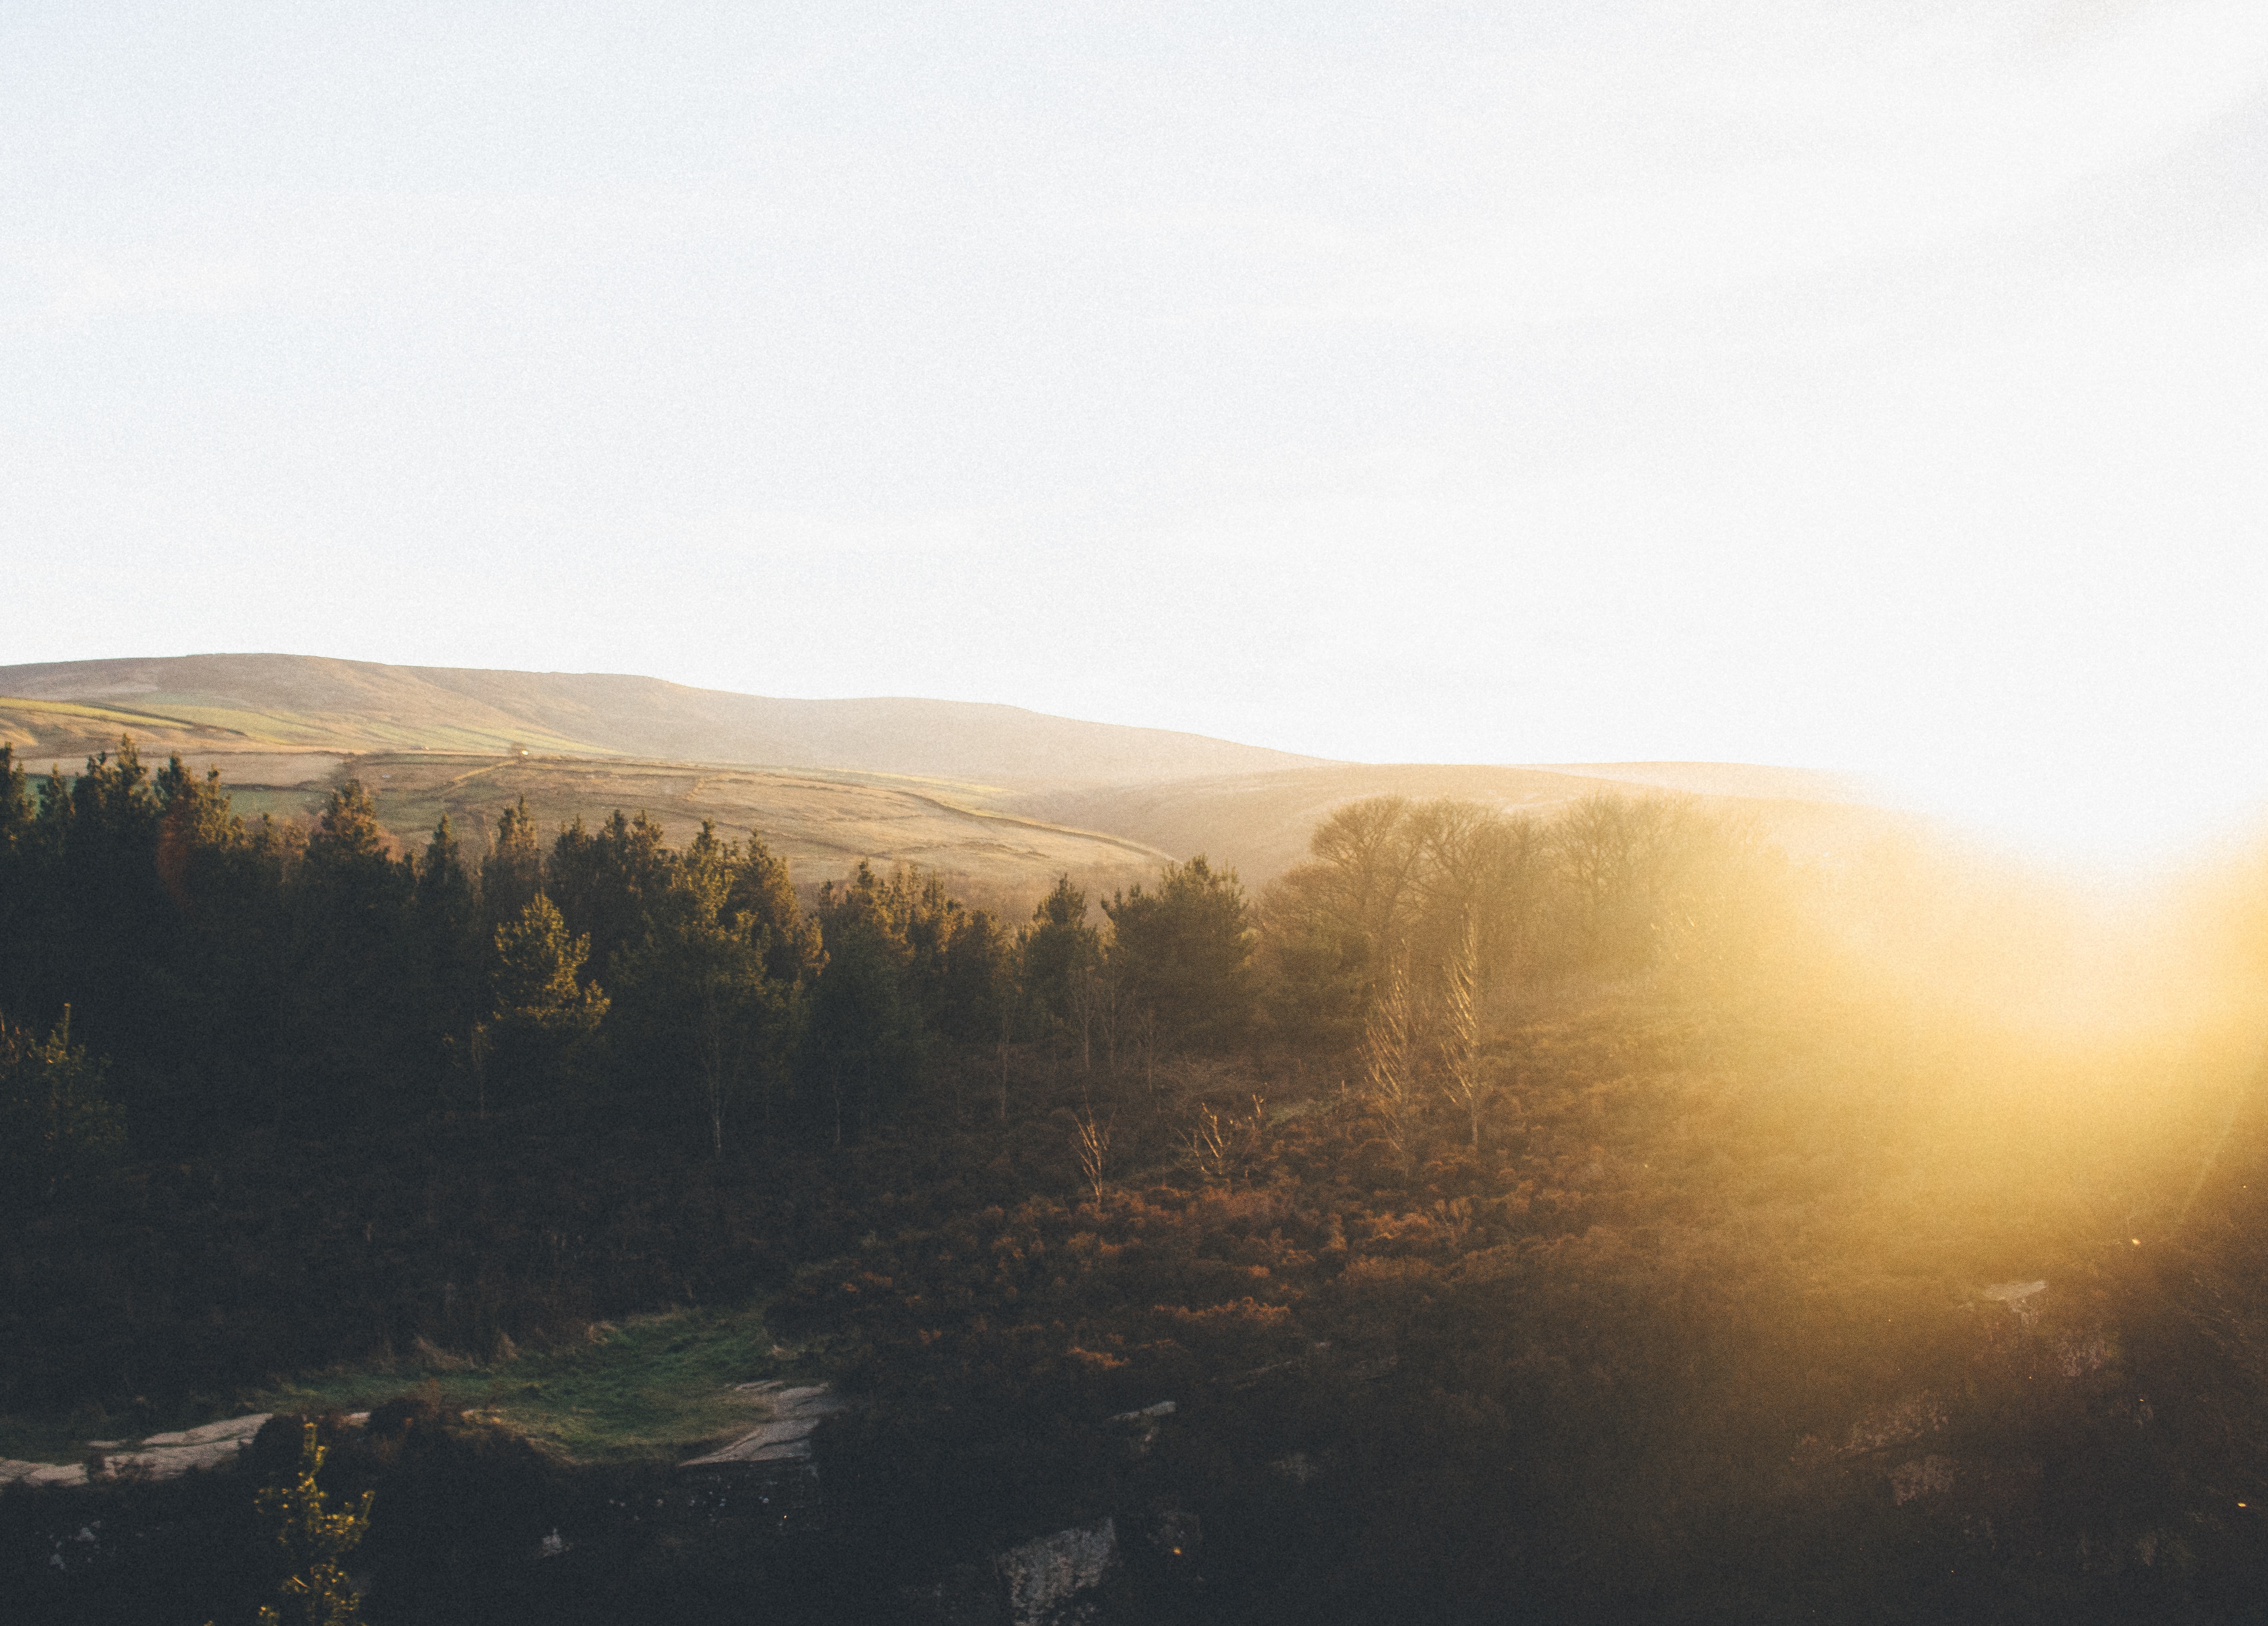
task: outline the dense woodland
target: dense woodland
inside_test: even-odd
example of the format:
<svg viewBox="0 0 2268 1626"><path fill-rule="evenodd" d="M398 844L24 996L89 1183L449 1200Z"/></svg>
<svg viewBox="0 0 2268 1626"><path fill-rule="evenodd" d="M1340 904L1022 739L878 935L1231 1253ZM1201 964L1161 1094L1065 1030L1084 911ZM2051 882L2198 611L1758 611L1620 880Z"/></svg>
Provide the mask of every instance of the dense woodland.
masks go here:
<svg viewBox="0 0 2268 1626"><path fill-rule="evenodd" d="M1546 820L1388 798L1344 807L1314 832L1311 859L1256 897L1199 857L1108 899L1061 882L1021 921L966 909L917 871L797 878L762 847L702 835L674 850L639 815L541 832L520 813L400 852L350 783L307 825L235 818L217 781L143 767L128 744L74 776L31 780L0 751L0 1409L123 1433L293 1370L431 1350L496 1364L644 1310L756 1299L862 1403L821 1433L826 1516L792 1535L726 1514L626 1522L627 1485L409 1406L400 1446L343 1446L338 1473L376 1488L372 1619L658 1619L756 1595L782 1619L943 1618L954 1574L999 1545L1109 1512L1127 1556L1096 1607L1122 1620L2254 1619L2268 1590L2268 1328L2260 1304L2268 1133L2257 1096L2257 886L2230 872L2154 928L2183 954L2105 985L2167 1012L2054 1026L2038 994L2075 955L2052 899L1905 849L1837 867L1793 863L1750 825L1677 799L1599 797ZM153 1528L237 1533L41 1593L60 1617L200 1621L255 1593L226 1480L135 1490ZM39 1571L37 1497L0 1494L0 1563ZM2017 1308L1980 1290L2017 1277L2051 1284ZM544 1528L575 1535L568 1557L532 1556Z"/></svg>

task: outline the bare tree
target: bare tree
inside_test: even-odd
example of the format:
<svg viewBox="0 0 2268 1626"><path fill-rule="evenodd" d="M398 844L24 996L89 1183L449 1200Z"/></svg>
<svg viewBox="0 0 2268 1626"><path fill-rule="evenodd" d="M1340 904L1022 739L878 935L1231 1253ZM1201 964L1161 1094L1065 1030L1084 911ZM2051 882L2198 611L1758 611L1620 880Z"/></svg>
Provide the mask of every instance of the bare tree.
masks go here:
<svg viewBox="0 0 2268 1626"><path fill-rule="evenodd" d="M1639 969L1651 960L1702 822L1691 798L1663 796L1631 797L1605 791L1585 798L1560 818L1551 829L1558 876L1572 909L1574 935L1590 967L1616 972Z"/></svg>
<svg viewBox="0 0 2268 1626"><path fill-rule="evenodd" d="M1469 914L1442 971L1440 1004L1440 1024L1439 1041L1446 1092L1469 1119L1471 1149L1480 1150L1483 1107L1491 1089L1482 1071L1479 1054L1478 975L1478 931Z"/></svg>
<svg viewBox="0 0 2268 1626"><path fill-rule="evenodd" d="M1432 1034L1439 1024L1442 979L1469 925L1476 936L1472 965L1476 1000L1484 1010L1492 987L1531 961L1550 886L1552 850L1544 826L1529 815L1510 816L1481 803L1447 798L1417 801L1382 797L1342 807L1318 827L1311 844L1312 859L1273 883L1264 903L1274 939L1298 968L1291 984L1314 1004L1303 1014L1324 1023L1342 1011L1359 1026L1386 992L1387 966L1398 960L1407 980L1415 1033Z"/></svg>
<svg viewBox="0 0 2268 1626"><path fill-rule="evenodd" d="M1365 1099L1386 1129L1386 1137L1408 1170L1413 1166L1419 1105L1414 1076L1414 1024L1407 974L1403 962L1398 957L1389 960L1381 990L1365 1028Z"/></svg>
<svg viewBox="0 0 2268 1626"><path fill-rule="evenodd" d="M1267 1112L1264 1097L1256 1093L1249 1098L1249 1112L1222 1115L1203 1101L1198 1102L1183 1138L1183 1160L1204 1180L1232 1188L1239 1175L1248 1177L1263 1162L1266 1148Z"/></svg>
<svg viewBox="0 0 2268 1626"><path fill-rule="evenodd" d="M1100 1207L1103 1195L1105 1177L1108 1167L1112 1127L1109 1122L1098 1121L1090 1105L1076 1119L1077 1130L1075 1143L1079 1161L1083 1175L1092 1189L1096 1204Z"/></svg>
<svg viewBox="0 0 2268 1626"><path fill-rule="evenodd" d="M1198 1102L1184 1139L1184 1159L1201 1177L1209 1181L1226 1181L1227 1177L1230 1137L1219 1114L1204 1102Z"/></svg>

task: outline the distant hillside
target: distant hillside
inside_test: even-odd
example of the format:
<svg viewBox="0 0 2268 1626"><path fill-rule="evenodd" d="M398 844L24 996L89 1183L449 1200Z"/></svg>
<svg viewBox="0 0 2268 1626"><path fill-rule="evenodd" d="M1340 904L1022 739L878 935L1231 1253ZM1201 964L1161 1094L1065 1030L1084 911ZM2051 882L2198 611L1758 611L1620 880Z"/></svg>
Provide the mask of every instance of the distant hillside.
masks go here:
<svg viewBox="0 0 2268 1626"><path fill-rule="evenodd" d="M616 811L647 813L680 846L710 820L727 839L758 833L806 889L848 874L863 857L884 866L904 861L936 871L963 901L1021 920L1059 875L1068 873L1094 896L1153 876L1166 856L1128 839L1057 827L1033 817L999 813L955 793L952 784L895 776L701 767L658 761L584 761L414 754L363 756L338 763L336 777L353 773L372 791L385 828L406 842L418 844L443 815L477 848L504 807L523 798L540 829L548 831L577 818L595 825ZM293 791L239 791L233 799L239 813L295 813L313 806L330 787L324 782Z"/></svg>
<svg viewBox="0 0 2268 1626"><path fill-rule="evenodd" d="M0 735L33 767L75 763L130 732L150 759L177 750L197 769L217 765L243 812L304 815L340 780L355 775L372 789L388 829L414 843L445 811L468 834L523 793L541 825L645 809L681 841L709 817L731 835L758 829L809 884L843 872L861 857L934 866L976 900L1012 907L1066 872L1094 894L1153 872L1157 863L1203 852L1256 888L1303 858L1313 827L1343 803L1371 795L1449 796L1544 813L1608 786L1706 795L1755 810L1792 849L1815 855L1884 828L1895 816L1859 805L1860 788L1828 774L1737 763L1640 762L1508 766L1336 763L1191 734L1064 719L1004 705L910 699L785 700L698 689L644 677L408 667L289 655L215 655L0 666Z"/></svg>
<svg viewBox="0 0 2268 1626"><path fill-rule="evenodd" d="M28 761L82 755L130 731L147 750L508 753L636 758L890 773L1010 786L1123 784L1308 766L1316 759L1191 734L1065 719L1005 705L905 698L791 700L697 688L640 676L411 667L291 655L249 654L96 660L0 667L0 739L17 745Z"/></svg>
<svg viewBox="0 0 2268 1626"><path fill-rule="evenodd" d="M1546 814L1603 790L1692 794L1756 813L1775 839L1795 853L1813 857L1911 821L1902 815L1843 799L1850 786L1829 776L1745 764L1631 763L1541 767L1403 764L1325 764L1292 769L1138 785L1053 790L1010 797L1002 807L1048 821L1118 835L1182 858L1202 851L1218 865L1234 867L1248 887L1256 888L1304 859L1313 828L1339 806L1373 795L1464 798L1504 809Z"/></svg>

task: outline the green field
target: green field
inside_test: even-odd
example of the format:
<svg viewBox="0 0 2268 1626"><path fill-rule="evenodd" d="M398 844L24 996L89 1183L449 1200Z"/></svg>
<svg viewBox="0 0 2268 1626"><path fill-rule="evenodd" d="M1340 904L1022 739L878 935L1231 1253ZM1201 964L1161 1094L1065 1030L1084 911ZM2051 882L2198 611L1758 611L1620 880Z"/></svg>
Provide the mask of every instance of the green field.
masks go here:
<svg viewBox="0 0 2268 1626"><path fill-rule="evenodd" d="M449 1409L474 1412L505 1424L559 1455L583 1462L681 1457L739 1435L762 1419L734 1386L770 1379L819 1379L810 1357L779 1347L768 1331L761 1306L674 1311L594 1327L590 1341L482 1365L430 1347L405 1359L350 1363L239 1394L234 1403L162 1415L127 1416L84 1411L66 1416L0 1418L0 1456L40 1461L74 1461L85 1455L90 1438L124 1439L251 1412L355 1412L406 1393L422 1390Z"/></svg>

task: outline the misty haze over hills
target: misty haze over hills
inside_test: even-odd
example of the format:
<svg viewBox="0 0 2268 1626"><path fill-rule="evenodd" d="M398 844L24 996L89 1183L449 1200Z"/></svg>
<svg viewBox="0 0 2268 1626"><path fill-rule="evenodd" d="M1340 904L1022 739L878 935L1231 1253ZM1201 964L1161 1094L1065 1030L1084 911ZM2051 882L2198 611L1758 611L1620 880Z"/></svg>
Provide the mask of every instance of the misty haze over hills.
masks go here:
<svg viewBox="0 0 2268 1626"><path fill-rule="evenodd" d="M1510 813L1547 816L1603 791L1635 795L1697 795L1755 813L1775 840L1792 851L1814 856L1896 826L1911 817L1851 800L1835 776L1741 764L1670 763L1529 766L1342 763L1159 783L1042 790L1003 798L1003 810L1060 826L1100 831L1182 857L1200 852L1239 872L1248 883L1262 883L1304 860L1312 831L1338 806L1369 797L1446 798L1476 803Z"/></svg>

